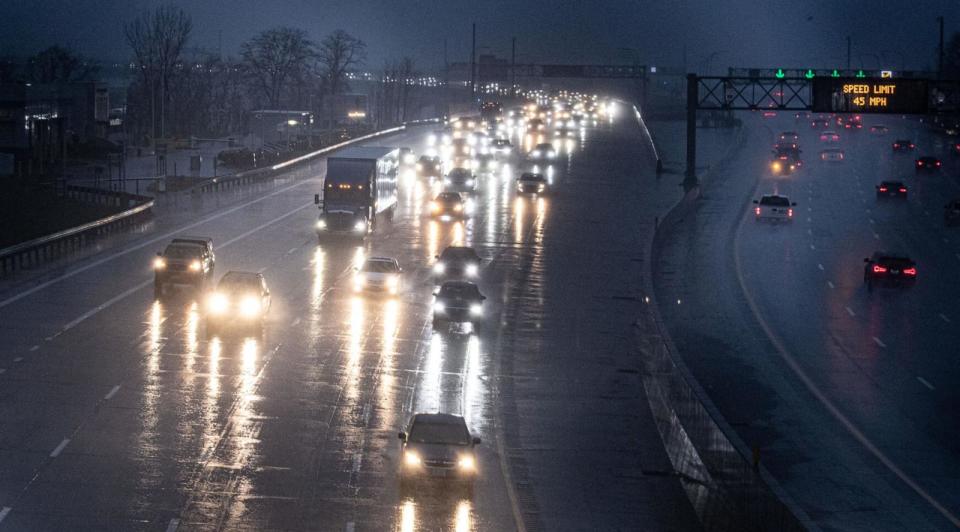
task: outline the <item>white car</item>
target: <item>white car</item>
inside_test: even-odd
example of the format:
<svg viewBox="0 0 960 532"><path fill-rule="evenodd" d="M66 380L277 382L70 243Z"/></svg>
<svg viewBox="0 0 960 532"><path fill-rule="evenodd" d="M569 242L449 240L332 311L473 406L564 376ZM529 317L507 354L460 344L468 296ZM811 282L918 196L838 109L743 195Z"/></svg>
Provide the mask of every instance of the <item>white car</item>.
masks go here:
<svg viewBox="0 0 960 532"><path fill-rule="evenodd" d="M791 201L785 196L777 195L773 195L764 195L758 200L752 201L755 205L754 212L756 221L768 220L777 221L792 221L794 213L793 208L797 204Z"/></svg>
<svg viewBox="0 0 960 532"><path fill-rule="evenodd" d="M366 259L361 267L355 268L354 281L354 292L376 291L396 295L401 291L402 271L397 259L388 257L371 257Z"/></svg>

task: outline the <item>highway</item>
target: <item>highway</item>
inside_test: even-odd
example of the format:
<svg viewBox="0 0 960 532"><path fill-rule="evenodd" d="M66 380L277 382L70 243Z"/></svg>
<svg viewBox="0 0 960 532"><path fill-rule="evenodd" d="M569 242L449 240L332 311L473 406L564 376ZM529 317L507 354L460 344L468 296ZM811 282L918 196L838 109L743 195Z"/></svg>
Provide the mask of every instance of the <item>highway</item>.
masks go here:
<svg viewBox="0 0 960 532"><path fill-rule="evenodd" d="M960 285L956 279L960 264L960 233L943 225L943 204L960 195L960 166L947 141L923 128L917 120L896 116L866 116L861 132L838 129L847 158L839 164L819 161L819 131L785 113L770 120L745 112L746 142L734 159L705 181L696 210L670 232L655 268L658 300L669 329L690 369L746 444L760 449L762 463L823 530L946 530L960 526L960 419L955 415L960 404L960 329ZM903 251L918 262L918 283L910 289L880 288L868 293L863 281L863 260L876 250ZM803 169L792 176L772 177L769 171L770 150L780 131L798 131L805 162ZM750 202L769 192L784 194L797 203L792 223L757 223ZM884 179L902 179L909 188L908 200L876 200L874 186ZM939 155L945 164L940 172L914 175L914 156ZM890 145L897 138L913 139L917 145L916 153L894 153ZM872 124L886 124L891 130L883 136L869 131Z"/></svg>
<svg viewBox="0 0 960 532"><path fill-rule="evenodd" d="M638 303L640 256L654 215L677 199L677 186L658 181L640 129L626 109L617 120L587 129L563 144L552 172L555 194L534 199L516 199L511 178L527 164L516 157L502 175L486 178L477 197L478 211L466 224L439 225L427 218L427 195L414 184L403 183L397 219L360 245L316 242L313 194L321 189L323 160L300 167L269 184L163 207L156 220L141 230L113 237L75 262L48 267L35 276L0 283L0 530L605 530L634 528L696 530L699 526L679 481L673 476L642 391L631 329ZM230 270L262 271L272 289L273 307L263 336L208 336L202 307L190 297L153 301L151 259L172 236L186 233L214 238L217 277ZM473 497L439 487L401 497L398 488L399 429L419 410L461 413L482 443L478 448L480 476ZM486 323L479 334L431 330L432 257L452 242L475 246L484 261L478 285L488 297ZM359 256L395 255L405 269L405 291L395 299L352 294L350 274ZM415 128L396 136L366 143L423 147L428 128ZM910 298L937 292L932 270ZM940 387L946 370L916 368Z"/></svg>

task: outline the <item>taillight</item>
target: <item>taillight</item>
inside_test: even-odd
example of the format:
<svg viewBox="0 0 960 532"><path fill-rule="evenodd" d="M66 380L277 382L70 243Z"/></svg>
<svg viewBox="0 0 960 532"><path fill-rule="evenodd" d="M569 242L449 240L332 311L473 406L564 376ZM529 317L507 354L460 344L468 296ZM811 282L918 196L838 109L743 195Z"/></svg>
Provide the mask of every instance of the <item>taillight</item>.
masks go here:
<svg viewBox="0 0 960 532"><path fill-rule="evenodd" d="M912 268L907 268L903 270L903 274L910 276L916 276L918 270L914 267L910 267Z"/></svg>
<svg viewBox="0 0 960 532"><path fill-rule="evenodd" d="M880 187L879 190L881 192L887 192L888 190L888 188L886 187Z"/></svg>
<svg viewBox="0 0 960 532"><path fill-rule="evenodd" d="M899 188L899 192L904 193L908 192L906 191L908 190L904 187L900 187L902 188Z"/></svg>
<svg viewBox="0 0 960 532"><path fill-rule="evenodd" d="M899 143L894 143L893 146L894 148L898 148L900 147Z"/></svg>
<svg viewBox="0 0 960 532"><path fill-rule="evenodd" d="M885 273L887 270L887 268L879 265L874 265L873 268L873 272L876 273Z"/></svg>
<svg viewBox="0 0 960 532"><path fill-rule="evenodd" d="M918 166L923 166L923 161L917 161L916 164Z"/></svg>
<svg viewBox="0 0 960 532"><path fill-rule="evenodd" d="M793 215L793 209L791 208L789 209L788 210L788 217L792 217Z"/></svg>
<svg viewBox="0 0 960 532"><path fill-rule="evenodd" d="M915 144L911 143L910 145L909 143L909 148L913 149L914 147L915 149Z"/></svg>
<svg viewBox="0 0 960 532"><path fill-rule="evenodd" d="M759 216L761 212L761 208L760 207L756 207L755 210L755 215Z"/></svg>
<svg viewBox="0 0 960 532"><path fill-rule="evenodd" d="M936 166L939 167L941 166L941 162L940 161L936 161Z"/></svg>

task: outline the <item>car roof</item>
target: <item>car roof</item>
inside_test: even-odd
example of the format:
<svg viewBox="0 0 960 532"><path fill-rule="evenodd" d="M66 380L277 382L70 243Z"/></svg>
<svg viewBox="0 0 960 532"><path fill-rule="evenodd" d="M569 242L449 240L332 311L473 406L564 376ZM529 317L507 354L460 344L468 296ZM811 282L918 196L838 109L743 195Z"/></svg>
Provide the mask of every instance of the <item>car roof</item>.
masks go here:
<svg viewBox="0 0 960 532"><path fill-rule="evenodd" d="M220 281L222 283L225 281L232 282L237 281L258 282L262 277L261 273L245 271L235 271L231 270L224 274Z"/></svg>
<svg viewBox="0 0 960 532"><path fill-rule="evenodd" d="M182 236L171 239L171 243L191 244L207 246L208 245L212 245L212 238L208 237L192 236Z"/></svg>
<svg viewBox="0 0 960 532"><path fill-rule="evenodd" d="M540 143L536 145L536 148L539 148L548 147L552 149L553 147L554 146L550 143Z"/></svg>
<svg viewBox="0 0 960 532"><path fill-rule="evenodd" d="M366 258L366 262L387 262L394 263L398 262L397 259L390 257L376 256Z"/></svg>
<svg viewBox="0 0 960 532"><path fill-rule="evenodd" d="M545 179L543 175L539 173L532 173L528 172L523 174L517 179L524 180L543 180Z"/></svg>
<svg viewBox="0 0 960 532"><path fill-rule="evenodd" d="M415 413L411 418L411 423L437 424L440 425L452 425L465 426L466 424L465 419L461 416L453 414L443 413Z"/></svg>
<svg viewBox="0 0 960 532"><path fill-rule="evenodd" d="M903 181L893 180L884 180L880 182L882 183L880 184L895 185L903 185Z"/></svg>
<svg viewBox="0 0 960 532"><path fill-rule="evenodd" d="M787 199L789 198L786 196L775 194L769 194L767 195L763 195L761 196L761 200L766 199L774 199L778 198Z"/></svg>
<svg viewBox="0 0 960 532"><path fill-rule="evenodd" d="M897 252L884 251L875 251L872 257L879 259L888 259L911 260L909 256L903 253Z"/></svg>
<svg viewBox="0 0 960 532"><path fill-rule="evenodd" d="M926 160L936 160L937 158L936 156L926 155L924 156L919 157L919 159Z"/></svg>
<svg viewBox="0 0 960 532"><path fill-rule="evenodd" d="M462 196L457 192L440 192L435 199L440 200L454 200L462 201Z"/></svg>
<svg viewBox="0 0 960 532"><path fill-rule="evenodd" d="M478 289L477 285L469 281L459 280L448 280L443 282L440 286L441 290L445 288L471 288Z"/></svg>

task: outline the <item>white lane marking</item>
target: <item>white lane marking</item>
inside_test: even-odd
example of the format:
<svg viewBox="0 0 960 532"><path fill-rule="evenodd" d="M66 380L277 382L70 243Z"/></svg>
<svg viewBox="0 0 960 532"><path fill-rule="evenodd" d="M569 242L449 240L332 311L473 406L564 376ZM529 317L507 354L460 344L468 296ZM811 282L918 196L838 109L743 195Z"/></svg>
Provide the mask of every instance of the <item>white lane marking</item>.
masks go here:
<svg viewBox="0 0 960 532"><path fill-rule="evenodd" d="M825 271L825 270L824 266L820 263L818 263L818 269L821 271Z"/></svg>
<svg viewBox="0 0 960 532"><path fill-rule="evenodd" d="M23 361L23 357L17 357L13 359L14 364L15 363L18 363Z"/></svg>
<svg viewBox="0 0 960 532"><path fill-rule="evenodd" d="M38 345L33 345L29 350L29 351L33 352L39 349L40 346Z"/></svg>
<svg viewBox="0 0 960 532"><path fill-rule="evenodd" d="M153 279L141 283L112 298L106 302L94 308L75 319L70 322L54 335L46 338L49 341L59 336L93 316L132 294L153 283ZM308 207L313 206L312 202L303 205L279 217L258 226L222 243L218 249L222 249L273 224L289 217Z"/></svg>
<svg viewBox="0 0 960 532"><path fill-rule="evenodd" d="M291 254L292 254L297 251L298 248L296 247L289 249L287 253L288 255Z"/></svg>
<svg viewBox="0 0 960 532"><path fill-rule="evenodd" d="M64 439L49 455L51 458L55 458L61 454L61 453L71 441L70 439Z"/></svg>
<svg viewBox="0 0 960 532"><path fill-rule="evenodd" d="M346 523L346 529L345 527L346 532L354 532L355 530L355 523L352 521L350 521Z"/></svg>
<svg viewBox="0 0 960 532"><path fill-rule="evenodd" d="M749 307L763 330L782 358L810 392L857 441L905 484L947 519L956 527L960 527L960 518L956 517L951 511L931 495L910 476L906 473L866 436L822 391L801 366L762 316L744 280L739 251L739 236L746 220L746 216L741 216L740 225L734 236L734 256L736 276ZM503 449L502 445L498 445L502 464ZM511 485L507 482L508 490Z"/></svg>
<svg viewBox="0 0 960 532"><path fill-rule="evenodd" d="M808 235L812 236L812 231L811 229L807 229L807 231Z"/></svg>
<svg viewBox="0 0 960 532"><path fill-rule="evenodd" d="M845 307L845 308L848 314L852 317L856 316L855 315L855 312L848 306Z"/></svg>
<svg viewBox="0 0 960 532"><path fill-rule="evenodd" d="M809 223L810 222L812 222L812 218L811 217L807 217L806 221Z"/></svg>
<svg viewBox="0 0 960 532"><path fill-rule="evenodd" d="M886 348L887 347L885 343L879 338L875 336L871 337L875 343L880 347L882 348Z"/></svg>
<svg viewBox="0 0 960 532"><path fill-rule="evenodd" d="M120 390L121 386L119 385L115 385L110 391L109 393L104 396L104 400L109 400Z"/></svg>
<svg viewBox="0 0 960 532"><path fill-rule="evenodd" d="M120 257L152 245L188 230L233 213L249 206L285 192L294 188L307 184L311 180L306 180L281 189L260 198L242 204L200 220L123 250L70 271L57 277L44 282L0 302L0 309L12 303L55 284Z"/></svg>
<svg viewBox="0 0 960 532"><path fill-rule="evenodd" d="M943 237L942 240L945 243L949 243L949 240L945 237Z"/></svg>
<svg viewBox="0 0 960 532"><path fill-rule="evenodd" d="M835 286L831 281L827 281L828 286L832 289L836 288L835 287Z"/></svg>
<svg viewBox="0 0 960 532"><path fill-rule="evenodd" d="M174 532L178 529L180 522L180 520L176 518L172 518L169 523L167 529L166 527L166 532Z"/></svg>
<svg viewBox="0 0 960 532"><path fill-rule="evenodd" d="M872 218L869 219L870 224L875 224L875 220Z"/></svg>
<svg viewBox="0 0 960 532"><path fill-rule="evenodd" d="M815 250L816 248L814 244L810 244L809 246L811 250Z"/></svg>
<svg viewBox="0 0 960 532"><path fill-rule="evenodd" d="M354 473L358 473L360 470L362 462L362 453L356 453L353 458L353 464L352 469Z"/></svg>
<svg viewBox="0 0 960 532"><path fill-rule="evenodd" d="M369 426L369 423L372 411L371 405L370 403L366 403L363 408L363 412L364 426Z"/></svg>
<svg viewBox="0 0 960 532"><path fill-rule="evenodd" d="M873 233L873 237L878 240L880 239L880 235L876 233Z"/></svg>
<svg viewBox="0 0 960 532"><path fill-rule="evenodd" d="M950 323L951 320L944 314L940 312L939 316L944 322L949 323Z"/></svg>
<svg viewBox="0 0 960 532"><path fill-rule="evenodd" d="M921 376L917 376L917 380L920 382L930 390L932 391L936 389L935 388L932 384L922 377Z"/></svg>
<svg viewBox="0 0 960 532"><path fill-rule="evenodd" d="M7 516L10 513L11 509L10 507L3 507L0 511L0 522L2 522Z"/></svg>
<svg viewBox="0 0 960 532"><path fill-rule="evenodd" d="M808 212L812 212L812 208L811 207L807 207Z"/></svg>
<svg viewBox="0 0 960 532"><path fill-rule="evenodd" d="M0 368L0 374L2 374L6 372L6 369L4 368Z"/></svg>

